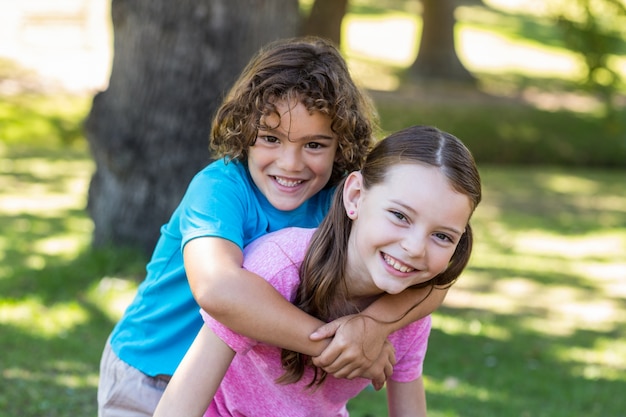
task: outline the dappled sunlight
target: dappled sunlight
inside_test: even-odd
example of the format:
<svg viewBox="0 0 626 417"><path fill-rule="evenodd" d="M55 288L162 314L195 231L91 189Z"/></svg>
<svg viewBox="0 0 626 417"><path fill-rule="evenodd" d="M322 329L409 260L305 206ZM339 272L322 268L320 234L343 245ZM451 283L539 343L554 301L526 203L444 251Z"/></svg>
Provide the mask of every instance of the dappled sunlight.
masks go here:
<svg viewBox="0 0 626 417"><path fill-rule="evenodd" d="M56 217L68 209L73 208L82 202L84 203L84 196L59 193L43 193L47 190L45 185L36 186L30 187L22 192L16 192L15 194L3 193L0 201L0 205L3 211L8 214L18 214L31 213L41 217Z"/></svg>
<svg viewBox="0 0 626 417"><path fill-rule="evenodd" d="M545 91L537 87L528 87L522 91L521 96L526 102L531 104L538 109L548 111L554 111L565 110L582 113L590 113L602 109L602 102L597 98L583 92L564 92L560 91L557 95L553 92Z"/></svg>
<svg viewBox="0 0 626 417"><path fill-rule="evenodd" d="M80 212L85 209L89 178L93 168L93 162L87 158L65 160L40 157L28 158L0 158L0 213L10 219L5 224L5 231L0 237L0 247L5 249L1 252L23 250L25 246L29 247L20 261L23 266L35 271L41 271L47 267L51 259L72 259L85 247L89 245L94 223L86 216L71 215L73 211ZM3 276L9 276L10 265L6 274L1 270ZM17 266L16 260L12 260L11 265Z"/></svg>
<svg viewBox="0 0 626 417"><path fill-rule="evenodd" d="M47 364L47 367L51 367L56 371L55 376L51 377L48 369L35 372L18 367L9 368L2 370L2 376L6 381L13 380L17 380L34 382L41 381L48 381L69 388L83 388L87 386L97 387L98 383L98 374L93 372L89 372L84 363L63 361L56 361L55 363Z"/></svg>
<svg viewBox="0 0 626 417"><path fill-rule="evenodd" d="M343 25L345 44L351 55L357 57L375 57L390 65L395 65L405 67L411 64L417 52L416 41L421 25L417 18L407 14L401 15L384 15L379 17L365 18L359 16L357 19L349 15L345 18Z"/></svg>
<svg viewBox="0 0 626 417"><path fill-rule="evenodd" d="M23 260L23 264L28 268L34 271L39 271L43 270L46 266L46 259L44 256L37 254L31 254L25 256Z"/></svg>
<svg viewBox="0 0 626 417"><path fill-rule="evenodd" d="M114 277L102 277L88 292L88 299L106 314L109 319L113 322L117 322L122 316L124 312L136 294L137 284L134 282L126 279Z"/></svg>
<svg viewBox="0 0 626 417"><path fill-rule="evenodd" d="M555 173L542 178L542 185L545 189L559 194L575 196L575 203L582 209L587 209L594 208L600 210L621 212L626 214L626 193L605 194L602 190L608 185L596 179L590 178L586 178L580 175L573 175L562 173Z"/></svg>
<svg viewBox="0 0 626 417"><path fill-rule="evenodd" d="M550 335L568 336L580 329L590 329L600 331L611 331L617 326L626 324L619 293L609 292L610 287L603 290L603 282L591 282L599 287L599 291L591 292L587 288L565 282L559 285L547 285L527 278L512 276L502 276L488 283L488 291L482 290L486 281L478 279L478 274L469 271L452 287L445 301L445 306L462 309L473 309L477 308L497 314L519 316L529 330ZM621 280L615 280L612 285L620 286L622 294L624 290ZM555 324L546 328L546 322Z"/></svg>
<svg viewBox="0 0 626 417"><path fill-rule="evenodd" d="M591 280L602 282L605 289L606 294L617 298L621 297L626 300L626 260L622 262L609 264L586 264L581 267L581 272Z"/></svg>
<svg viewBox="0 0 626 417"><path fill-rule="evenodd" d="M573 52L560 48L552 47L504 34L494 32L464 21L466 16L470 22L480 13L482 21L487 16L497 19L503 18L477 7L459 7L458 12L461 17L457 26L456 50L459 58L470 71L487 74L514 74L531 77L554 78L576 82L584 77L586 72L583 61ZM368 17L348 15L344 18L343 31L344 47L352 71L356 79L370 89L385 91L395 90L401 85L398 75L386 68L406 69L411 65L417 56L422 20L412 14L387 14ZM522 93L522 98L541 109L548 110L568 109L572 111L587 112L598 108L598 101L584 94L567 93L567 97L530 88ZM546 13L538 7L536 13Z"/></svg>
<svg viewBox="0 0 626 417"><path fill-rule="evenodd" d="M58 375L53 380L60 385L72 388L81 388L88 386L97 387L98 383L98 374L93 372L89 372L89 368L84 363L67 361L68 360L57 360L47 365L58 371Z"/></svg>
<svg viewBox="0 0 626 417"><path fill-rule="evenodd" d="M462 380L453 375L450 375L440 380L430 377L425 377L425 385L427 388L428 395L442 394L448 396L456 398L463 398L467 401L471 400L475 400L480 402L485 401L492 401L501 402L506 400L497 390L491 389L487 387L478 386L474 385L467 381Z"/></svg>
<svg viewBox="0 0 626 417"><path fill-rule="evenodd" d="M587 236L558 236L540 231L529 231L520 235L515 238L514 251L521 256L528 255L536 255L544 257L555 256L562 258L578 260L582 258L600 258L609 261L613 261L617 258L622 258L626 261L626 233L622 232L609 233ZM626 270L623 275L626 277Z"/></svg>
<svg viewBox="0 0 626 417"><path fill-rule="evenodd" d="M599 185L597 181L589 178L585 178L578 175L570 175L563 173L555 173L545 178L542 184L547 189L560 193L573 194L592 195L599 191Z"/></svg>
<svg viewBox="0 0 626 417"><path fill-rule="evenodd" d="M18 328L25 334L31 334L40 338L49 338L62 337L66 334L71 332L75 327L86 323L89 319L89 313L78 302L74 301L62 303L57 303L52 306L47 306L34 296L27 299L13 300L0 299L0 323L3 325L12 326Z"/></svg>
<svg viewBox="0 0 626 417"><path fill-rule="evenodd" d="M73 259L90 244L93 224L89 219L82 217L63 217L66 213L59 211L49 221L54 221L55 225L42 223L46 216L38 215L38 221L32 221L28 218L18 219L12 222L11 230L0 236L0 249L5 248L0 254L0 261L7 255L8 251L14 252L25 249L24 245L29 247L25 254L19 259L12 259L5 269L0 267L0 277L11 275L11 265L16 266L20 265L34 271L41 271L50 265L50 261L67 260ZM28 235L29 239L21 239L20 235ZM62 230L58 228L60 223L62 226ZM8 211L6 207L2 209Z"/></svg>
<svg viewBox="0 0 626 417"><path fill-rule="evenodd" d="M0 209L3 213L12 214L19 214L30 213L44 218L59 215L72 208L84 208L86 204L86 197L89 181L89 176L93 169L93 162L87 159L77 160L52 160L45 158L22 158L11 161L7 158L0 160L2 168L0 174L6 173L11 175L0 175L0 187L2 191L0 198Z"/></svg>
<svg viewBox="0 0 626 417"><path fill-rule="evenodd" d="M366 62L354 59L349 62L350 71L354 76L355 81L368 89L382 91L396 91L400 86L400 81L393 68L370 61Z"/></svg>
<svg viewBox="0 0 626 417"><path fill-rule="evenodd" d="M533 14L541 16L545 15L548 11L549 3L544 0L483 0L486 5L511 13L524 13Z"/></svg>
<svg viewBox="0 0 626 417"><path fill-rule="evenodd" d="M75 256L80 250L84 248L86 243L89 243L76 238L75 234L68 234L64 235L40 239L34 242L33 249L37 252L51 256L62 256L68 259Z"/></svg>
<svg viewBox="0 0 626 417"><path fill-rule="evenodd" d="M435 313L432 318L433 322L433 327L450 335L464 335L481 336L500 341L508 341L511 337L511 330L493 323L483 323L478 319L473 319L468 323L467 319L463 317L458 317L446 315L442 315ZM448 306L449 304L446 300L445 305Z"/></svg>
<svg viewBox="0 0 626 417"><path fill-rule="evenodd" d="M458 55L470 70L491 73L514 72L530 76L555 77L574 80L584 74L583 65L574 53L560 49L551 48L520 40L516 40L490 31L466 27L460 31L458 39Z"/></svg>
<svg viewBox="0 0 626 417"><path fill-rule="evenodd" d="M621 338L609 337L599 338L592 346L585 347L579 346L561 346L556 352L560 360L576 362L581 364L578 370L579 375L589 378L595 378L599 377L616 380L622 377L626 370L623 358L626 357L626 340Z"/></svg>
<svg viewBox="0 0 626 417"><path fill-rule="evenodd" d="M375 16L365 19L361 16L357 17L348 15L344 18L343 29L345 42L343 48L346 52L348 64L355 79L365 87L370 89L382 91L390 91L397 90L401 84L396 72L396 68L408 67L415 58L417 47L416 41L421 23L415 16L407 15L391 15Z"/></svg>

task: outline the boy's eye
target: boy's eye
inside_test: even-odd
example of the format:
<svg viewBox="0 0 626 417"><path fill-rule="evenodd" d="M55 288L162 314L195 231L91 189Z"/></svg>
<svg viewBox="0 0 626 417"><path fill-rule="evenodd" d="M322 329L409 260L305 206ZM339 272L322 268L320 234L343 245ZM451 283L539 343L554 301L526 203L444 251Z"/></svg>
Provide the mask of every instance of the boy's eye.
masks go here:
<svg viewBox="0 0 626 417"><path fill-rule="evenodd" d="M278 143L279 141L279 139L277 137L273 136L264 136L263 138L266 142L273 143Z"/></svg>

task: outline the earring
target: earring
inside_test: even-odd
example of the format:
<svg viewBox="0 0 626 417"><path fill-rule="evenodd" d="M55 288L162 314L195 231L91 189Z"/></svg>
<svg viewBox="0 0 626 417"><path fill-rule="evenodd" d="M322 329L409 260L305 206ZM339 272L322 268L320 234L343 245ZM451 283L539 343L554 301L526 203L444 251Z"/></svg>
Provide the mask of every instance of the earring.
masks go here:
<svg viewBox="0 0 626 417"><path fill-rule="evenodd" d="M353 210L351 210L348 212L349 216L353 216L355 213L355 211Z"/></svg>

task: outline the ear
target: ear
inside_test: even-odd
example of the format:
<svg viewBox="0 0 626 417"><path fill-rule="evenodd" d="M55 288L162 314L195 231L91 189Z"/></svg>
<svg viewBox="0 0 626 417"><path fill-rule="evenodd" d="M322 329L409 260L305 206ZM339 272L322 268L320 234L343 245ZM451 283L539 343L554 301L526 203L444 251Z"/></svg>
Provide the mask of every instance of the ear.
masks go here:
<svg viewBox="0 0 626 417"><path fill-rule="evenodd" d="M358 208L359 208L363 190L363 181L361 171L356 171L349 174L344 184L343 191L343 199L346 212L349 218L355 220L358 216Z"/></svg>

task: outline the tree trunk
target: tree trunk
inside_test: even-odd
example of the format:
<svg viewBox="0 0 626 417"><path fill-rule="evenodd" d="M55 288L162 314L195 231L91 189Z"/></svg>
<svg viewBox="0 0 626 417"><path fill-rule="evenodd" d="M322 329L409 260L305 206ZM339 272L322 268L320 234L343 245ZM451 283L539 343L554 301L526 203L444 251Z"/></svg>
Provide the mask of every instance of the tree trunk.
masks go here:
<svg viewBox="0 0 626 417"><path fill-rule="evenodd" d="M210 161L208 142L211 121L223 95L254 52L271 40L295 35L298 21L298 0L113 0L111 9L114 33L114 57L108 89L94 97L91 111L85 124L86 135L97 166L89 188L88 210L95 224L93 244L99 246L106 244L138 246L150 253L158 239L160 226L165 223L178 203L193 175Z"/></svg>
<svg viewBox="0 0 626 417"><path fill-rule="evenodd" d="M409 69L409 77L423 79L441 79L468 82L475 82L474 78L460 61L456 52L454 28L456 22L454 12L456 7L455 0L422 0L422 15L423 25L419 49L417 58Z"/></svg>
<svg viewBox="0 0 626 417"><path fill-rule="evenodd" d="M309 15L304 21L300 30L301 35L313 35L328 39L338 46L341 46L341 31L342 21L346 13L348 5L348 0L315 0Z"/></svg>

